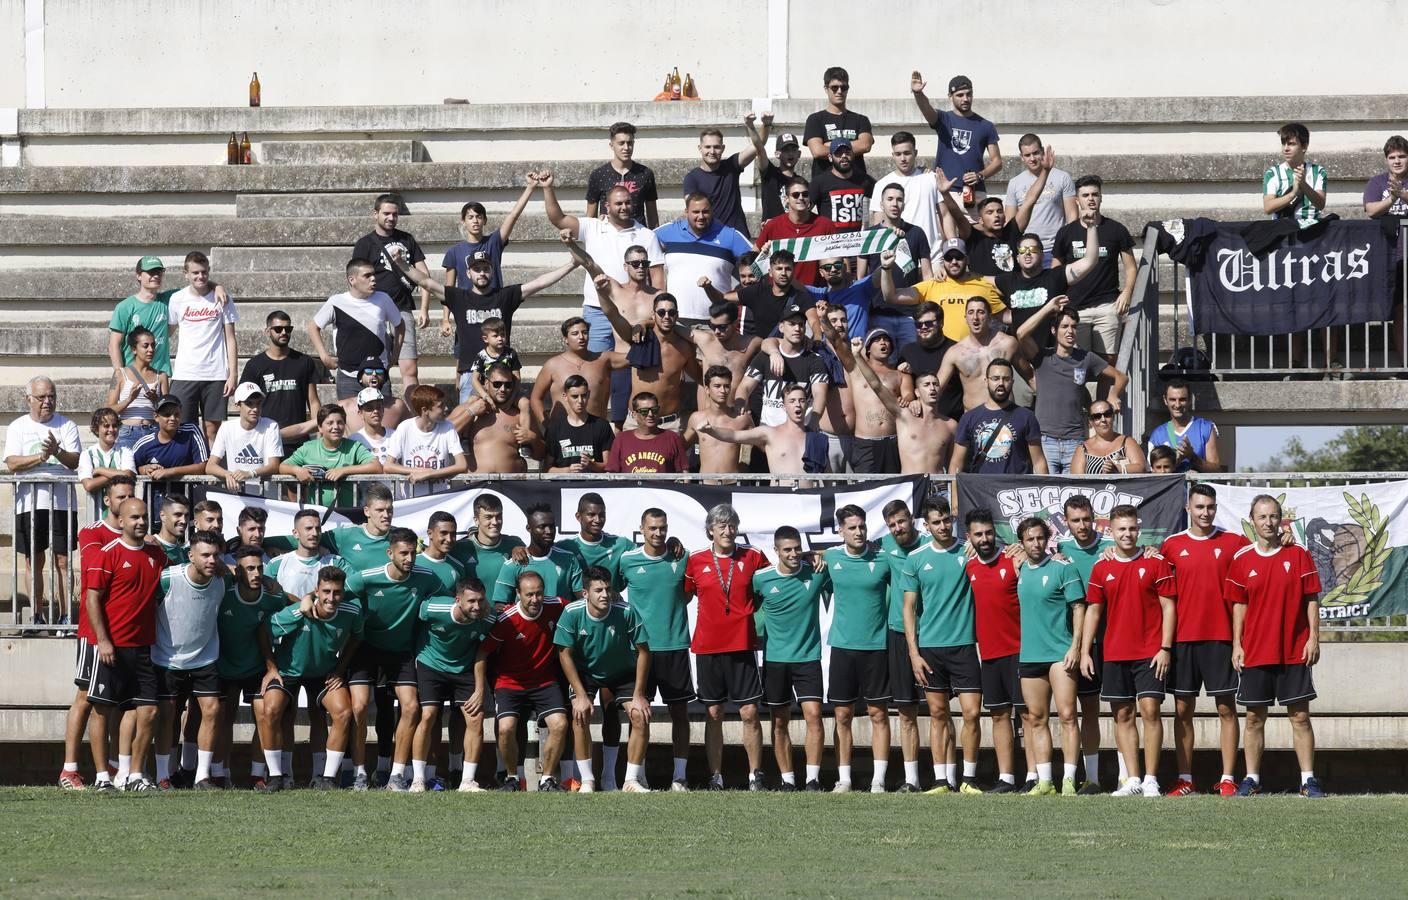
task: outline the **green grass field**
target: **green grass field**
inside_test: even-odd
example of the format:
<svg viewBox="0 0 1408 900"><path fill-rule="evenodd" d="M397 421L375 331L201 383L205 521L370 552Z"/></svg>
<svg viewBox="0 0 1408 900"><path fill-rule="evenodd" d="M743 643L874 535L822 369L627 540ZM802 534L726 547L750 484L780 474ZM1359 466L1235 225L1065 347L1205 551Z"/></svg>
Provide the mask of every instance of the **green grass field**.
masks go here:
<svg viewBox="0 0 1408 900"><path fill-rule="evenodd" d="M286 896L372 895L551 896L731 895L874 896L918 894L960 896L1398 896L1408 875L1408 797L1344 797L1308 802L1295 797L1163 799L784 795L461 795L321 794L305 791L268 796L249 793L97 796L46 789L0 789L0 894L89 896L282 894Z"/></svg>

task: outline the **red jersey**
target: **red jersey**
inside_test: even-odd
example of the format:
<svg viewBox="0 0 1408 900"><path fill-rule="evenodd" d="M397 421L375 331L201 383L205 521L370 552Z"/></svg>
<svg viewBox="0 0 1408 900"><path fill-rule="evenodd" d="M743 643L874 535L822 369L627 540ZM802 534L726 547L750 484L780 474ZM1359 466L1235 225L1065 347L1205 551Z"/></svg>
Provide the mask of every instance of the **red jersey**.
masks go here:
<svg viewBox="0 0 1408 900"><path fill-rule="evenodd" d="M774 240L786 240L804 237L814 237L836 233L837 229L832 221L824 216L814 215L808 223L796 224L785 213L765 221L754 244L761 250L767 242ZM799 262L794 264L792 283L802 286L821 286L818 276L818 262Z"/></svg>
<svg viewBox="0 0 1408 900"><path fill-rule="evenodd" d="M1021 644L1021 624L1017 571L1011 560L1003 552L998 552L996 559L986 563L977 558L970 559L965 566L974 598L976 632L980 657L983 662L1019 653Z"/></svg>
<svg viewBox="0 0 1408 900"><path fill-rule="evenodd" d="M90 551L95 555L108 543L120 536L120 531L106 524L105 520L101 519L79 531L77 540L80 574L85 571L84 561L94 557L88 557ZM95 638L85 608L86 590L79 589L78 608L77 638L92 643Z"/></svg>
<svg viewBox="0 0 1408 900"><path fill-rule="evenodd" d="M564 606L557 597L545 598L540 614L534 619L527 618L517 602L506 608L485 638L486 647L497 654L495 686L518 690L529 690L558 682L561 672L558 661L558 651L553 640L557 623Z"/></svg>
<svg viewBox="0 0 1408 900"><path fill-rule="evenodd" d="M139 548L132 548L119 538L107 543L95 553L90 551L82 560L84 566L83 589L105 592L106 596L102 604L110 639L115 647L134 647L149 646L155 642L157 630L157 609L156 594L162 571L168 566L168 560L159 546L145 543Z"/></svg>
<svg viewBox="0 0 1408 900"><path fill-rule="evenodd" d="M756 650L757 636L753 617L757 608L751 587L754 573L771 565L761 552L753 548L737 546L731 556L716 556L712 548L694 552L688 558L683 586L686 594L697 598L696 624L691 647L694 654L710 654Z"/></svg>
<svg viewBox="0 0 1408 900"><path fill-rule="evenodd" d="M1227 590L1230 601L1247 605L1241 640L1245 666L1259 666L1303 663L1305 646L1310 632L1307 603L1321 592L1322 587L1315 564L1306 550L1298 545L1280 547L1272 554L1265 554L1254 545L1249 545L1236 553L1227 576Z"/></svg>
<svg viewBox="0 0 1408 900"><path fill-rule="evenodd" d="M1144 557L1141 547L1139 554L1131 560L1115 559L1098 561L1093 568L1087 592L1087 604L1104 604L1102 618L1105 622L1104 659L1108 661L1126 661L1150 659L1162 648L1162 610L1159 596L1176 598L1174 572L1162 556Z"/></svg>
<svg viewBox="0 0 1408 900"><path fill-rule="evenodd" d="M1209 640L1232 641L1230 604L1226 596L1226 576L1235 553L1250 543L1244 536L1216 528L1213 533L1205 537L1196 537L1187 530L1167 538L1160 549L1161 554L1174 570L1177 599L1176 640L1180 642Z"/></svg>

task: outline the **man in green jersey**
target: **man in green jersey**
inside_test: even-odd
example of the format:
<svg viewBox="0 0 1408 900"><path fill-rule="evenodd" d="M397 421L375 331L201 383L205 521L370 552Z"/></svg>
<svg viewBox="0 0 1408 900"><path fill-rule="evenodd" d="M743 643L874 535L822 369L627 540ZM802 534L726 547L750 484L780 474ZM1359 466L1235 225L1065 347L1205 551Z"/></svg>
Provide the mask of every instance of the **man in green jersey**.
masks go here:
<svg viewBox="0 0 1408 900"><path fill-rule="evenodd" d="M334 790L353 722L352 703L346 681L347 671L363 630L362 609L357 603L343 599L347 575L338 567L328 566L319 571L317 589L298 606L291 605L276 613L269 621L270 632L275 642L274 652L280 679L265 698L266 712L272 720L279 720L287 706L295 702L300 688L307 686L316 706L326 709L331 723L328 733L326 759L321 776L315 772L311 787L321 790ZM277 740L282 748L282 735L275 730L270 736L271 741Z"/></svg>
<svg viewBox="0 0 1408 900"><path fill-rule="evenodd" d="M1076 719L1076 674L1079 668L1080 642L1084 617L1085 582L1073 563L1052 558L1047 552L1051 534L1049 524L1034 516L1021 522L1017 532L1027 558L1019 568L1018 585L1021 620L1020 677L1025 706L1022 711L1025 741L1036 759L1037 785L1027 793L1049 796L1057 792L1052 779L1052 741L1048 721L1053 694L1061 723L1064 771L1061 794L1075 795L1079 734Z"/></svg>
<svg viewBox="0 0 1408 900"><path fill-rule="evenodd" d="M816 570L804 560L800 534L793 526L783 526L775 531L774 542L777 564L759 570L752 576L752 590L758 601L760 616L767 638L764 650L764 698L772 712L774 750L781 775L783 792L796 790L789 727L792 703L800 703L806 724L805 753L807 791L820 791L820 762L823 748L821 643L819 607L832 585L826 568ZM836 791L848 791L851 785L838 782Z"/></svg>
<svg viewBox="0 0 1408 900"><path fill-rule="evenodd" d="M888 704L891 698L885 642L888 611L889 567L878 548L869 543L865 510L855 505L846 505L835 512L837 527L844 545L827 549L821 556L833 589L832 616L828 637L830 652L828 692L835 718L835 742L839 773L836 792L850 790L855 703L864 699L870 720L873 766L871 793L884 793L890 746Z"/></svg>
<svg viewBox="0 0 1408 900"><path fill-rule="evenodd" d="M886 636L888 674L893 703L898 711L900 740L905 776L898 790L901 794L920 791L919 768L919 739L917 718L919 694L913 675L903 629L903 589L900 575L904 561L910 553L923 543L923 538L915 528L914 519L907 502L894 499L883 508L882 515L889 531L880 541L880 552L889 570L888 608Z"/></svg>
<svg viewBox="0 0 1408 900"><path fill-rule="evenodd" d="M191 508L190 500L180 493L169 493L162 496L159 514L159 529L153 540L161 548L172 565L186 564L189 560L186 536Z"/></svg>
<svg viewBox="0 0 1408 900"><path fill-rule="evenodd" d="M581 567L575 554L553 544L556 533L555 515L547 505L539 504L526 509L529 539L527 546L527 561L522 563L510 558L501 568L492 596L495 606L509 603L516 590L518 575L524 571L534 571L542 577L546 596L560 598L565 605L581 594Z"/></svg>
<svg viewBox="0 0 1408 900"><path fill-rule="evenodd" d="M1102 627L1092 648L1095 665L1094 674L1089 676L1077 669L1077 689L1080 719L1080 730L1085 779L1078 792L1082 795L1101 795L1099 780L1100 730L1100 693L1103 664ZM1098 533L1092 504L1087 496L1078 494L1065 499L1063 512L1070 535L1058 542L1057 553L1069 559L1076 568L1083 585L1088 584L1094 565L1115 545L1112 539ZM1119 769L1119 784L1125 784L1126 769L1122 754L1116 753Z"/></svg>
<svg viewBox="0 0 1408 900"><path fill-rule="evenodd" d="M406 773L411 754L411 743L419 717L419 703L416 690L415 645L416 624L421 601L440 593L440 582L432 572L415 564L417 537L411 529L396 527L388 531L386 557L389 561L376 568L362 570L347 579L347 594L357 599L365 615L362 640L349 671L348 682L353 704L355 744L352 749L355 790L365 781L365 740L368 708L373 686L383 683L393 688L400 715L395 721L393 759L388 786L393 792L408 792L411 783ZM378 715L379 737L381 720Z"/></svg>
<svg viewBox="0 0 1408 900"><path fill-rule="evenodd" d="M598 492L586 492L579 497L575 518L579 526L578 535L557 541L553 546L577 556L579 567L583 570L590 566L598 566L615 573L617 561L622 554L633 547L631 540L604 532L606 509L604 500ZM619 582L613 582L612 591L619 592L622 586Z"/></svg>
<svg viewBox="0 0 1408 900"><path fill-rule="evenodd" d="M668 710L672 726L673 771L671 791L688 792L686 777L690 740L688 703L696 697L690 660L690 635L687 610L689 599L683 587L687 564L670 551L670 544L679 542L669 539L667 513L662 509L651 507L642 512L640 528L644 546L624 552L617 562L617 580L625 586L627 602L641 615L646 641L650 648L650 673L645 695L652 700L658 694ZM603 740L607 736L604 723Z"/></svg>
<svg viewBox="0 0 1408 900"><path fill-rule="evenodd" d="M944 533L943 520L949 519L948 531L951 536L951 516L947 502L931 497L920 509L933 540L909 554L902 569L905 632L914 678L925 689L930 715L930 742L934 760L936 784L928 793L947 793L958 788L954 772L938 760L945 758L942 749L954 742L949 706L951 695L958 694L963 720L961 739L965 778L971 778L976 772L979 743L982 687L976 640L974 599L965 568L967 556L942 546L937 536Z"/></svg>
<svg viewBox="0 0 1408 900"><path fill-rule="evenodd" d="M479 645L494 623L482 582L473 575L461 577L452 587L453 595L433 596L422 601L418 610L419 628L417 642L416 668L421 717L415 732L412 755L413 778L410 792L424 792L427 788L427 762L434 738L439 732L439 713L443 703L452 702L459 710L463 721L462 746L468 767L458 787L460 792L479 792L485 790L476 782L477 766L482 743L483 711L479 710L472 714L465 708L476 689L473 668Z"/></svg>
<svg viewBox="0 0 1408 900"><path fill-rule="evenodd" d="M222 599L218 622L219 650L217 668L224 690L219 742L221 761L232 760L233 726L238 712L241 692L253 712L259 744L263 749L267 778L254 771L254 790L262 792L277 792L283 785L284 769L279 751L266 748L281 746L273 732L279 729L281 722L268 716L263 699L271 683L279 678L266 623L270 617L288 605L291 598L280 592L271 591L264 577L263 551L257 544L244 544L233 552L237 570Z"/></svg>
<svg viewBox="0 0 1408 900"><path fill-rule="evenodd" d="M416 565L431 571L440 582L442 596L453 596L455 585L466 572L463 564L449 555L457 528L456 520L451 513L441 510L432 513L428 522L423 551L416 558Z"/></svg>
<svg viewBox="0 0 1408 900"><path fill-rule="evenodd" d="M583 599L568 604L557 622L554 638L562 671L569 685L573 731L583 794L595 791L590 727L595 697L599 693L603 713L626 707L631 722L624 792L648 792L641 779L649 736L650 702L646 692L650 669L650 654L641 615L633 607L612 600L614 578L610 570L594 565L585 568L582 578L585 589Z"/></svg>
<svg viewBox="0 0 1408 900"><path fill-rule="evenodd" d="M473 502L474 524L468 536L453 543L448 554L461 563L467 571L472 571L486 586L492 598L493 590L503 565L510 559L514 549L525 545L522 540L502 533L503 507L501 499L497 495L482 492ZM504 604L493 604L495 614L500 611Z"/></svg>

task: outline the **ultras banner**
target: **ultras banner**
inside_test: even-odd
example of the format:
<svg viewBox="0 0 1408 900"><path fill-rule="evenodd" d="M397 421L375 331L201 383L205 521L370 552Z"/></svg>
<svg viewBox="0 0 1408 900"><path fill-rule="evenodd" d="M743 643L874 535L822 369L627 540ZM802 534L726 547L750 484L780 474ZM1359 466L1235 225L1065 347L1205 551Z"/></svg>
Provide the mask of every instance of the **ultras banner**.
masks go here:
<svg viewBox="0 0 1408 900"><path fill-rule="evenodd" d="M1186 481L1182 474L1115 476L1097 480L1059 476L1026 475L1016 476L959 474L957 480L956 531L961 531L962 518L971 509L986 508L992 512L999 540L1008 544L1017 542L1016 530L1023 518L1036 517L1047 521L1053 531L1053 542L1069 536L1064 517L1064 503L1070 496L1082 494L1090 498L1095 515L1097 532L1108 533L1109 513L1116 506L1128 503L1139 508L1141 528L1140 544L1158 547L1166 537L1183 530L1185 517Z"/></svg>

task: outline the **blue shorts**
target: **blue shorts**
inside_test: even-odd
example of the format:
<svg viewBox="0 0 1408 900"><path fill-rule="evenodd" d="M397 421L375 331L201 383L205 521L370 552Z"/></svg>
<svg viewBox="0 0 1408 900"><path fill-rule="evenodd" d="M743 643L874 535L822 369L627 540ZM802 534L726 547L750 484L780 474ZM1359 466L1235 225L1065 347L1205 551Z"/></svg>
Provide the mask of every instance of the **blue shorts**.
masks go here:
<svg viewBox="0 0 1408 900"><path fill-rule="evenodd" d="M582 316L589 325L590 329L587 350L593 352L607 352L613 350L615 343L615 337L609 321L599 307L583 304Z"/></svg>

